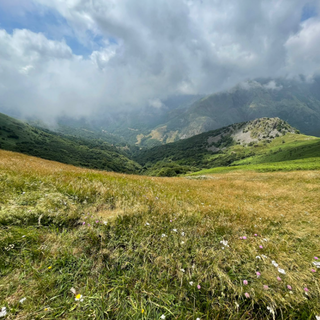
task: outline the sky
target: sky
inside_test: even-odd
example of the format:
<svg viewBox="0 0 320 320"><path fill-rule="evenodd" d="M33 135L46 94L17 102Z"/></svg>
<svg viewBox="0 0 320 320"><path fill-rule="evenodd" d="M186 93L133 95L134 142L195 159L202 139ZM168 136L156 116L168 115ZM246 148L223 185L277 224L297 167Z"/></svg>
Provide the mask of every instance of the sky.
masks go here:
<svg viewBox="0 0 320 320"><path fill-rule="evenodd" d="M26 117L36 117L50 122L60 115L75 117L90 116L101 111L133 110L140 107L159 107L167 97L184 94L208 94L228 89L241 82L260 77L297 77L301 74L311 81L314 76L320 74L320 0L138 0L0 0L0 110L8 110Z"/></svg>

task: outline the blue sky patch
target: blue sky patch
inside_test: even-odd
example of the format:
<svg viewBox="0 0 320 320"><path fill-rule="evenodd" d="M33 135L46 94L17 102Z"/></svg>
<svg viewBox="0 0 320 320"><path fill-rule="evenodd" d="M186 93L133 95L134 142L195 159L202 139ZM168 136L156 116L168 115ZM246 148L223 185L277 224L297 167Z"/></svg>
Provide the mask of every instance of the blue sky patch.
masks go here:
<svg viewBox="0 0 320 320"><path fill-rule="evenodd" d="M87 45L78 40L73 30L69 25L65 18L61 16L58 12L42 7L34 7L35 10L24 10L16 13L14 10L3 7L0 2L0 29L4 29L11 35L14 29L27 29L36 33L42 32L48 39L60 41L64 39L75 55L80 55L87 57L91 54L93 50L97 50L104 46L103 41L103 37L95 35L90 31L86 32L88 37L91 41ZM116 43L116 39L108 39L112 43Z"/></svg>
<svg viewBox="0 0 320 320"><path fill-rule="evenodd" d="M315 6L308 4L303 7L303 8L301 16L301 21L304 21L309 19L310 18L317 16L317 11Z"/></svg>

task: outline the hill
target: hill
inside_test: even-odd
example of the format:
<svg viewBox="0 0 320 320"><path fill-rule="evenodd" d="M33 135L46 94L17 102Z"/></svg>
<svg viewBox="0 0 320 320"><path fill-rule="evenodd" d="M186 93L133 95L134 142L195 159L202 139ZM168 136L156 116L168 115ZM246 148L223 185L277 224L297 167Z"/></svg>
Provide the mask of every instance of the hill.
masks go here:
<svg viewBox="0 0 320 320"><path fill-rule="evenodd" d="M262 118L251 121L235 124L216 130L207 132L182 140L169 144L141 151L134 159L144 166L147 174L171 176L199 170L199 169L243 164L273 162L315 157L320 157L320 139L315 137L307 136L301 134L294 128L284 121L278 118Z"/></svg>
<svg viewBox="0 0 320 320"><path fill-rule="evenodd" d="M132 173L136 172L141 168L138 164L128 158L125 152L118 149L102 140L86 140L78 138L74 136L68 136L49 131L49 130L37 128L0 113L0 148L2 149L20 152L27 154L68 164L111 171Z"/></svg>
<svg viewBox="0 0 320 320"><path fill-rule="evenodd" d="M276 319L313 319L320 314L319 264L320 252L319 230L320 226L319 205L320 171L268 173L240 172L213 175L202 181L183 178L153 178L84 169L11 152L0 149L0 310L6 307L7 319L113 319L117 320L148 319L197 319L269 319L273 314Z"/></svg>

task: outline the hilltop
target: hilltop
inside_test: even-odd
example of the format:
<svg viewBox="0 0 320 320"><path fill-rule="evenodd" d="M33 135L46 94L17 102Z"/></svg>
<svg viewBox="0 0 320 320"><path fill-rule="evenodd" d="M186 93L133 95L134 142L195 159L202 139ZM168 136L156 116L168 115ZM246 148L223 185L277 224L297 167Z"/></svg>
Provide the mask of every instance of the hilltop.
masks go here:
<svg viewBox="0 0 320 320"><path fill-rule="evenodd" d="M243 164L273 162L288 160L292 160L315 157L320 157L320 139L315 137L303 135L297 130L284 121L278 118L262 118L246 122L231 125L220 129L207 132L169 144L141 151L135 158L144 168L148 174L157 175L173 175L196 171L200 169L227 166L243 163ZM246 163L244 159L248 159Z"/></svg>

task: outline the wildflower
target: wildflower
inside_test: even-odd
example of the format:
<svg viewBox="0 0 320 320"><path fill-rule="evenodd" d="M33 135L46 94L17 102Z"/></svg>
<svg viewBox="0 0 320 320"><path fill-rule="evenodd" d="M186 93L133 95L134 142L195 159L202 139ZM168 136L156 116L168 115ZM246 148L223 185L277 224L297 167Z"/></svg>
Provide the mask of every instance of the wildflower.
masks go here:
<svg viewBox="0 0 320 320"><path fill-rule="evenodd" d="M108 222L107 221L103 221L103 224L106 225L107 225ZM146 223L146 225L150 225L148 224Z"/></svg>
<svg viewBox="0 0 320 320"><path fill-rule="evenodd" d="M186 270L182 268L182 269L179 270L184 273L185 271Z"/></svg>
<svg viewBox="0 0 320 320"><path fill-rule="evenodd" d="M145 226L149 226L151 224L147 222L146 222Z"/></svg>
<svg viewBox="0 0 320 320"><path fill-rule="evenodd" d="M266 242L269 240L265 238L262 240Z"/></svg>
<svg viewBox="0 0 320 320"><path fill-rule="evenodd" d="M159 318L161 319L165 319L166 318L165 315L163 315Z"/></svg>
<svg viewBox="0 0 320 320"><path fill-rule="evenodd" d="M185 236L185 233L183 232L180 233L182 234L180 235Z"/></svg>
<svg viewBox="0 0 320 320"><path fill-rule="evenodd" d="M177 232L177 229L174 229L171 231L176 232Z"/></svg>
<svg viewBox="0 0 320 320"><path fill-rule="evenodd" d="M282 280L278 275L277 279L278 281L282 281Z"/></svg>
<svg viewBox="0 0 320 320"><path fill-rule="evenodd" d="M248 284L248 281L247 280L243 280L243 284L246 285Z"/></svg>
<svg viewBox="0 0 320 320"><path fill-rule="evenodd" d="M22 304L26 299L25 297L20 300L18 301Z"/></svg>
<svg viewBox="0 0 320 320"><path fill-rule="evenodd" d="M244 294L246 298L250 298L249 292L248 294L247 292Z"/></svg>
<svg viewBox="0 0 320 320"><path fill-rule="evenodd" d="M200 320L200 318L196 318L196 320Z"/></svg>
<svg viewBox="0 0 320 320"><path fill-rule="evenodd" d="M311 272L316 272L316 270L315 269L311 269Z"/></svg>
<svg viewBox="0 0 320 320"><path fill-rule="evenodd" d="M186 242L182 241L181 240L181 244L184 244Z"/></svg>
<svg viewBox="0 0 320 320"><path fill-rule="evenodd" d="M313 258L316 260L318 260L318 257L316 256Z"/></svg>
<svg viewBox="0 0 320 320"><path fill-rule="evenodd" d="M256 272L257 277L258 279L261 275L261 273L260 272Z"/></svg>
<svg viewBox="0 0 320 320"><path fill-rule="evenodd" d="M292 290L292 287L289 285L287 285L287 288L290 290Z"/></svg>
<svg viewBox="0 0 320 320"><path fill-rule="evenodd" d="M256 260L257 259L261 260L261 257L260 256L256 256Z"/></svg>
<svg viewBox="0 0 320 320"><path fill-rule="evenodd" d="M164 234L161 235L162 238L167 236Z"/></svg>
<svg viewBox="0 0 320 320"><path fill-rule="evenodd" d="M83 222L82 225L85 225L85 222Z"/></svg>
<svg viewBox="0 0 320 320"><path fill-rule="evenodd" d="M52 267L53 266L49 266L48 269L50 270Z"/></svg>
<svg viewBox="0 0 320 320"><path fill-rule="evenodd" d="M1 308L0 317L5 317L7 314L6 307L3 307Z"/></svg>
<svg viewBox="0 0 320 320"><path fill-rule="evenodd" d="M309 292L309 290L306 286L304 289L305 292Z"/></svg>
<svg viewBox="0 0 320 320"><path fill-rule="evenodd" d="M257 237L257 234L254 234L255 237Z"/></svg>
<svg viewBox="0 0 320 320"><path fill-rule="evenodd" d="M263 249L263 246L261 245L258 247L261 249Z"/></svg>
<svg viewBox="0 0 320 320"><path fill-rule="evenodd" d="M142 308L141 313L144 313L146 311L143 309Z"/></svg>
<svg viewBox="0 0 320 320"><path fill-rule="evenodd" d="M172 220L169 221L172 222Z"/></svg>
<svg viewBox="0 0 320 320"><path fill-rule="evenodd" d="M316 316L316 320L320 320L320 316Z"/></svg>
<svg viewBox="0 0 320 320"><path fill-rule="evenodd" d="M96 220L95 223L99 223L99 220Z"/></svg>
<svg viewBox="0 0 320 320"><path fill-rule="evenodd" d="M262 258L266 259L269 258L265 255L261 255Z"/></svg>
<svg viewBox="0 0 320 320"><path fill-rule="evenodd" d="M245 240L248 238L245 236L243 236L242 239Z"/></svg>
<svg viewBox="0 0 320 320"><path fill-rule="evenodd" d="M278 268L279 273L284 274L286 274L285 270L280 268Z"/></svg>
<svg viewBox="0 0 320 320"><path fill-rule="evenodd" d="M48 308L44 308L44 311L48 311L49 309Z"/></svg>
<svg viewBox="0 0 320 320"><path fill-rule="evenodd" d="M201 287L198 283L197 287L199 291L201 288Z"/></svg>
<svg viewBox="0 0 320 320"><path fill-rule="evenodd" d="M240 237L241 241L243 238L244 237Z"/></svg>
<svg viewBox="0 0 320 320"><path fill-rule="evenodd" d="M314 265L318 268L320 268L320 262L313 262Z"/></svg>
<svg viewBox="0 0 320 320"><path fill-rule="evenodd" d="M192 286L194 282L190 281L189 284Z"/></svg>
<svg viewBox="0 0 320 320"><path fill-rule="evenodd" d="M82 302L83 300L83 296L81 294L77 294L75 298L75 301L79 301Z"/></svg>
<svg viewBox="0 0 320 320"><path fill-rule="evenodd" d="M263 289L266 290L270 289L269 288L267 285L263 285Z"/></svg>
<svg viewBox="0 0 320 320"><path fill-rule="evenodd" d="M278 264L273 260L272 259L272 264L276 267L278 267Z"/></svg>
<svg viewBox="0 0 320 320"><path fill-rule="evenodd" d="M23 235L22 238L26 237L27 236Z"/></svg>
<svg viewBox="0 0 320 320"><path fill-rule="evenodd" d="M227 247L229 247L228 242L229 241L223 240L221 241L220 242L220 243Z"/></svg>

